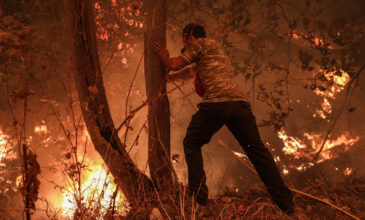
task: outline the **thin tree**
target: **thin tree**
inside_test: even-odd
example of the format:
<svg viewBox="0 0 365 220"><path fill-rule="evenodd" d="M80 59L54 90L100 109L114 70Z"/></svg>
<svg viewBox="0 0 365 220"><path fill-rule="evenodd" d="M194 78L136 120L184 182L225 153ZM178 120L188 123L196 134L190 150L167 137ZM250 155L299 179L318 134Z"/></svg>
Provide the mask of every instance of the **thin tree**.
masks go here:
<svg viewBox="0 0 365 220"><path fill-rule="evenodd" d="M169 101L167 95L161 95L166 93L166 83L165 76L166 72L165 68L158 58L157 54L152 49L152 44L156 41L165 46L166 44L166 0L153 1L149 0L144 2L147 13L145 25L146 25L145 34L145 57L144 61L145 69L145 75L147 98L149 100L148 111L148 128L149 132L148 137L148 154L149 166L152 180L158 189L166 189L174 185L176 175L173 169L170 158L170 116Z"/></svg>
<svg viewBox="0 0 365 220"><path fill-rule="evenodd" d="M97 47L95 28L95 23L93 13L92 1L86 0L69 0L67 6L70 10L70 23L72 38L72 62L74 70L74 79L79 97L83 117L92 141L95 148L102 158L115 179L118 186L133 207L137 207L139 201L144 201L147 196L151 196L147 192L152 192L152 185L150 179L137 168L129 156L125 148L122 144L117 134L111 115L105 92Z"/></svg>

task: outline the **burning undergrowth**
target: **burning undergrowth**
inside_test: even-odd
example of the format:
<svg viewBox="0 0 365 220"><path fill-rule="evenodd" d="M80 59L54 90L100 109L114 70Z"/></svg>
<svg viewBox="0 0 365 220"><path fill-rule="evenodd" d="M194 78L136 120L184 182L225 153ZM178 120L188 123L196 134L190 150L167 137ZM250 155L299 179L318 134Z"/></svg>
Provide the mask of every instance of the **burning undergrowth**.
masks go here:
<svg viewBox="0 0 365 220"><path fill-rule="evenodd" d="M312 112L313 119L322 120L322 123L327 127L330 125L326 132L323 132L323 129L317 129L317 131L313 131L295 132L296 136L289 135L290 130L283 126L277 132L277 137L282 141L283 145L281 149L282 153L290 158L290 165L283 165L283 174L287 175L291 169L302 172L318 163L337 158L339 156L343 153L348 151L359 141L361 137L352 135L348 130L340 131L340 134L335 135L333 130L340 114L343 111L338 109L333 109L332 104L337 98L344 94L343 93L350 80L350 75L341 69L330 71L321 70L321 69L314 73L314 80L308 83L310 86L306 85L305 88L311 87L310 88L317 99L319 99L319 103L309 108L309 112ZM278 162L281 160L280 156L276 156L274 161ZM350 168L345 171L348 175L351 173L351 168Z"/></svg>
<svg viewBox="0 0 365 220"><path fill-rule="evenodd" d="M103 163L100 159L95 161L90 161L84 162L85 166L83 174L83 179L79 188L80 189L75 189L73 184L63 190L64 201L62 204L62 216L70 219L88 216L97 219L103 219L104 216L120 216L124 215L128 209L128 202L125 200L115 184L113 178L108 171L103 165Z"/></svg>

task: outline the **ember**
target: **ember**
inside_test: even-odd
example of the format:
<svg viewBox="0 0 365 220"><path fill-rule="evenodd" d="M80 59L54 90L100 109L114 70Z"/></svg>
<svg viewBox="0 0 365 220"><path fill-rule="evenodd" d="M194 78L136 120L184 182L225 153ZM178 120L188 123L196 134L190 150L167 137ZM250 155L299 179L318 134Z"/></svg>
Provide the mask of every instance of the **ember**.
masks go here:
<svg viewBox="0 0 365 220"><path fill-rule="evenodd" d="M48 132L47 126L43 124L41 125L35 126L34 131L35 132L39 134L47 134Z"/></svg>

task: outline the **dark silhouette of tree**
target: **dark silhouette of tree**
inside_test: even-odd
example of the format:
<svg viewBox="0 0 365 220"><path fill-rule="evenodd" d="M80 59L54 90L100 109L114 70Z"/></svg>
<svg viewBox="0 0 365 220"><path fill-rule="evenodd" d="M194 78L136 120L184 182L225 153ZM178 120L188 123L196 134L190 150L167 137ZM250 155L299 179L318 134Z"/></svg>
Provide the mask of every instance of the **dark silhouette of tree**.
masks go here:
<svg viewBox="0 0 365 220"><path fill-rule="evenodd" d="M93 14L92 1L84 0L71 0L67 2L70 10L71 19L72 43L72 57L74 69L74 78L85 123L95 148L102 158L115 179L118 186L122 191L125 196L132 205L132 208L137 206L137 203L145 198L148 193L152 191L152 184L148 177L138 170L122 144L118 136L111 116L105 92L97 48L95 30L95 24Z"/></svg>
<svg viewBox="0 0 365 220"><path fill-rule="evenodd" d="M166 81L164 77L166 73L165 68L158 58L157 54L152 49L152 45L154 41L160 42L164 45L166 45L166 0L159 0L157 1L146 1L145 8L148 14L145 21L146 28L145 33L145 72L146 88L148 103L148 127L149 131L148 136L148 160L152 179L157 186L157 188L166 190L166 187L172 186L174 182L174 172L170 158L170 113L168 97L162 94L166 94Z"/></svg>

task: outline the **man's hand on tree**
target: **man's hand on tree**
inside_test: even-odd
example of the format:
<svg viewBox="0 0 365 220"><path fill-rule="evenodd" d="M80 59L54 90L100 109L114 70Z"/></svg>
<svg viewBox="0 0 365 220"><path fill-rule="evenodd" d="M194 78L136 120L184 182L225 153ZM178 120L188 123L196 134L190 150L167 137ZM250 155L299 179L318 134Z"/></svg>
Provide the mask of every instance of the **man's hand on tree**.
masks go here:
<svg viewBox="0 0 365 220"><path fill-rule="evenodd" d="M160 59L167 69L170 70L176 71L181 69L189 64L189 63L186 62L181 56L173 58L170 58L169 51L163 46L158 42L154 42L153 45L153 49L158 55Z"/></svg>
<svg viewBox="0 0 365 220"><path fill-rule="evenodd" d="M154 50L159 56L162 61L168 60L169 58L169 51L165 48L159 43L158 42L154 42L153 44L153 48Z"/></svg>

